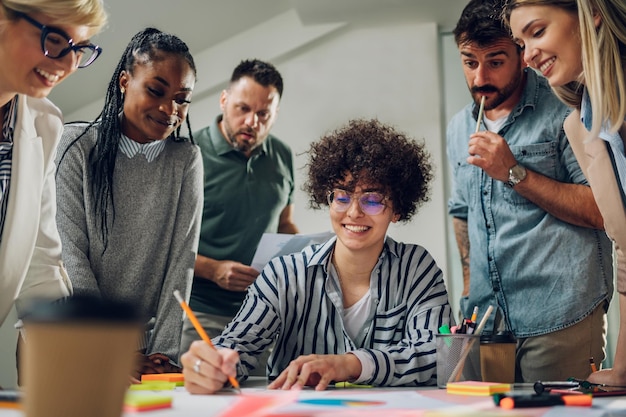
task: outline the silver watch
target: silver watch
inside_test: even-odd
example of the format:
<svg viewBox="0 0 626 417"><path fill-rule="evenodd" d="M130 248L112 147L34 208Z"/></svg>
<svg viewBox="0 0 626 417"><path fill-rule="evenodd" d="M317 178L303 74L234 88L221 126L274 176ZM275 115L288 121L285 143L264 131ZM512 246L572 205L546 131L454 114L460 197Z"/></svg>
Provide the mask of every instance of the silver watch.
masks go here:
<svg viewBox="0 0 626 417"><path fill-rule="evenodd" d="M527 175L527 171L525 167L519 164L517 164L509 169L509 176L506 185L513 187L525 179Z"/></svg>

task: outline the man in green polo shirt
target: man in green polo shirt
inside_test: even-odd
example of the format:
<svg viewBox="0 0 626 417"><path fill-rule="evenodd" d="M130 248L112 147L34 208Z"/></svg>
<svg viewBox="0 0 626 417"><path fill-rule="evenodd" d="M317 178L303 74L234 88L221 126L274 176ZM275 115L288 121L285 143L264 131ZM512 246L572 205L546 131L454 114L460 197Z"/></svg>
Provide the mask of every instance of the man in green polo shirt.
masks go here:
<svg viewBox="0 0 626 417"><path fill-rule="evenodd" d="M293 222L294 169L291 148L269 133L276 119L283 90L282 77L272 64L256 60L244 60L234 69L228 88L220 95L220 106L222 111L213 124L195 133L194 137L201 149L204 166L204 209L190 305L210 337L216 337L236 314L244 299L247 288L260 273L250 265L263 232L297 233L298 229ZM186 352L193 341L201 339L187 318L184 324L180 354Z"/></svg>

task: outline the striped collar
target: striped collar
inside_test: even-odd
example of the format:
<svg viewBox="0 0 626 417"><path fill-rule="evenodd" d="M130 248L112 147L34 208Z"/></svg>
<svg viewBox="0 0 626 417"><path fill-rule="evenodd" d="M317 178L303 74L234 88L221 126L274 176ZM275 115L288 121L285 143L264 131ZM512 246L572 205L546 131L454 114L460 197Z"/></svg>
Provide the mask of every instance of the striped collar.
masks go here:
<svg viewBox="0 0 626 417"><path fill-rule="evenodd" d="M131 159L138 154L143 154L149 163L158 157L163 150L167 139L154 141L144 144L139 143L122 134L119 146L120 151L130 159Z"/></svg>

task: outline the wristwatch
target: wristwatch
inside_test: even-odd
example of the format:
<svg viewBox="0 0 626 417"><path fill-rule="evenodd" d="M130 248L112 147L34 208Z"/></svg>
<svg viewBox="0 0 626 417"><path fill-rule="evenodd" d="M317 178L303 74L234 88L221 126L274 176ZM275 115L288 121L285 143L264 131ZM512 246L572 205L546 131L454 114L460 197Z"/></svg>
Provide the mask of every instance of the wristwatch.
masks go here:
<svg viewBox="0 0 626 417"><path fill-rule="evenodd" d="M508 180L506 183L509 187L513 187L525 179L527 175L527 171L525 167L519 164L517 164L509 169L509 175Z"/></svg>

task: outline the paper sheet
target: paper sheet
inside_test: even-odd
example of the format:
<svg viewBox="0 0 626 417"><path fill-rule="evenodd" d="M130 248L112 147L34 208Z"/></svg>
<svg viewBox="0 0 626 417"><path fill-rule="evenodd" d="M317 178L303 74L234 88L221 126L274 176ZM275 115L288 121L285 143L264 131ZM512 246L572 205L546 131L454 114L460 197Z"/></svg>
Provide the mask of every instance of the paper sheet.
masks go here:
<svg viewBox="0 0 626 417"><path fill-rule="evenodd" d="M260 272L271 259L278 256L299 252L304 248L312 244L318 244L323 243L332 237L335 233L327 232L313 234L298 234L264 233L260 241L252 262L251 266Z"/></svg>

